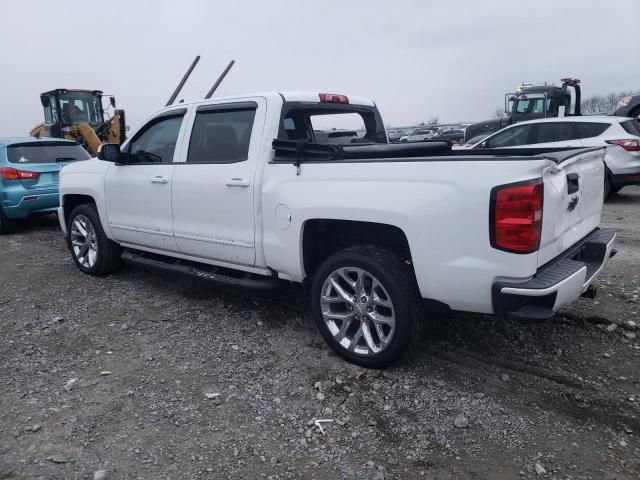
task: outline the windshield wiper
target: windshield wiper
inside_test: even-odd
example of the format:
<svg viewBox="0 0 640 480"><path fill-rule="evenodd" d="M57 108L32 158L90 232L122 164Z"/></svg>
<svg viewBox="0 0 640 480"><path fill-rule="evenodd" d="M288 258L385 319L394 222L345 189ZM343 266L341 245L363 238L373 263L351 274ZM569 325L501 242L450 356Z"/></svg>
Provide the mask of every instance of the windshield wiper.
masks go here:
<svg viewBox="0 0 640 480"><path fill-rule="evenodd" d="M73 161L77 161L79 159L72 157L58 157L54 160L57 162Z"/></svg>

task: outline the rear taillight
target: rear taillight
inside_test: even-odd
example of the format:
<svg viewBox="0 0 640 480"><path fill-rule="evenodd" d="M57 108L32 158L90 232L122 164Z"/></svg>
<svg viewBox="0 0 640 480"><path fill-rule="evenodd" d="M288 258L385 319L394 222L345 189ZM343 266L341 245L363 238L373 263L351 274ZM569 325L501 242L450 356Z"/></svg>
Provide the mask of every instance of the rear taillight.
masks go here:
<svg viewBox="0 0 640 480"><path fill-rule="evenodd" d="M12 168L0 168L0 177L5 180L37 180L39 173L30 171L19 170Z"/></svg>
<svg viewBox="0 0 640 480"><path fill-rule="evenodd" d="M326 93L319 93L320 102L325 103L336 103L349 104L349 100L346 95Z"/></svg>
<svg viewBox="0 0 640 480"><path fill-rule="evenodd" d="M492 247L498 249L515 253L532 253L539 249L540 244L542 221L544 190L542 180L538 180L495 187L491 193L490 216L490 239Z"/></svg>
<svg viewBox="0 0 640 480"><path fill-rule="evenodd" d="M640 151L640 141L636 139L620 139L616 140L607 140L606 143L620 146L628 151Z"/></svg>

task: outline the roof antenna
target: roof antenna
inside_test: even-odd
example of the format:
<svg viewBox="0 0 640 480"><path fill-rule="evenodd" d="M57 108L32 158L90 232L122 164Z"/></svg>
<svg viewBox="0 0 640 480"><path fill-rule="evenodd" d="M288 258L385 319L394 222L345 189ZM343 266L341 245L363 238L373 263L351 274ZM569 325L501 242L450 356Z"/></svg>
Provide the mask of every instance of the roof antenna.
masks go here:
<svg viewBox="0 0 640 480"><path fill-rule="evenodd" d="M170 106L175 100L200 59L200 55L197 55L188 69L184 75L176 88L166 104L165 107Z"/></svg>
<svg viewBox="0 0 640 480"><path fill-rule="evenodd" d="M227 66L204 98L206 99L210 99L214 93L226 76L235 63L235 60L232 60Z"/></svg>

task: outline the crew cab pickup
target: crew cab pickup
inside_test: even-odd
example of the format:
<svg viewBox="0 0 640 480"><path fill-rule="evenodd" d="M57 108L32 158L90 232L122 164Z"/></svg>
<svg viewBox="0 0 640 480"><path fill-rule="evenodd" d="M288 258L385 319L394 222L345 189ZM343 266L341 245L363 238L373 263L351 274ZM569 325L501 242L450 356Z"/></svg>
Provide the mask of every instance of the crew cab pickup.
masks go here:
<svg viewBox="0 0 640 480"><path fill-rule="evenodd" d="M373 101L345 95L308 93L268 93L176 104L151 115L123 145L103 145L97 158L64 167L60 176L60 223L78 269L93 276L114 272L123 261L232 285L260 288L273 287L284 281L305 283L309 288L311 310L317 326L330 347L351 362L370 367L387 367L406 351L426 306L543 320L582 295L593 294L592 283L612 253L615 231L598 228L602 211L604 178L603 149L565 149L554 153L541 149L452 151L450 142L437 141L412 144L388 144L381 117ZM314 134L344 115L359 117L366 128L359 138L345 137L345 144L323 144Z"/></svg>

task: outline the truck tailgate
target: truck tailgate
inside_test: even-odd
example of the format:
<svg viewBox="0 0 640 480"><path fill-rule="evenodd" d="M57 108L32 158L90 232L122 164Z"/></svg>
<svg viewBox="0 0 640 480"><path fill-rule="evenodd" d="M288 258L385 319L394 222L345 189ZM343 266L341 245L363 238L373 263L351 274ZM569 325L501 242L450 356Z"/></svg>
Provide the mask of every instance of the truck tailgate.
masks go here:
<svg viewBox="0 0 640 480"><path fill-rule="evenodd" d="M598 227L602 213L605 168L603 160L605 153L605 148L563 152L548 155L554 162L543 170L544 192L543 220L542 224L541 241L538 257L538 265L542 266L562 253Z"/></svg>

